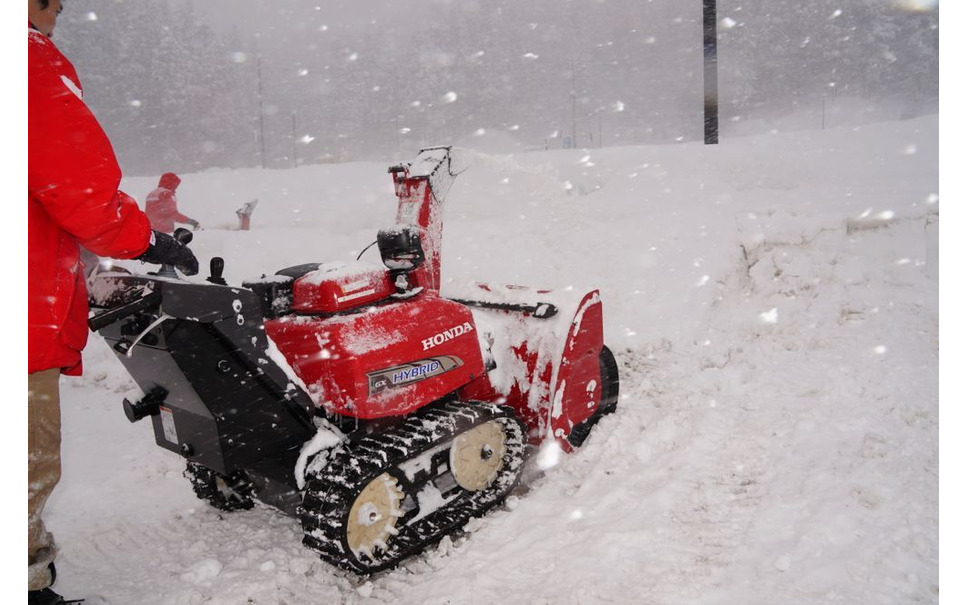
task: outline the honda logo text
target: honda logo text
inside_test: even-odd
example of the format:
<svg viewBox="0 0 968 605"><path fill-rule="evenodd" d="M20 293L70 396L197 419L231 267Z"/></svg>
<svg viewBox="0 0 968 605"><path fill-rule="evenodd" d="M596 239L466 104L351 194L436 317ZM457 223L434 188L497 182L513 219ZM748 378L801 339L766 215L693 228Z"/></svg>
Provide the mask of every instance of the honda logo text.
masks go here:
<svg viewBox="0 0 968 605"><path fill-rule="evenodd" d="M474 330L473 326L468 321L460 325L456 326L435 335L429 338L422 340L423 350L427 350L444 343L466 333L468 333Z"/></svg>

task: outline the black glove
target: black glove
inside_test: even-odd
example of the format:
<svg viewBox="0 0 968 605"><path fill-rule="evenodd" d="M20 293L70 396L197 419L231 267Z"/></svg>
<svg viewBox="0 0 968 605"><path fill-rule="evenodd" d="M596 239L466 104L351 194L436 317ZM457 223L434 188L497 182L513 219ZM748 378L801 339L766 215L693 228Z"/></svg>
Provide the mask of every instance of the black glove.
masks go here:
<svg viewBox="0 0 968 605"><path fill-rule="evenodd" d="M186 222L195 230L199 229L200 225L199 222L193 219L190 219Z"/></svg>
<svg viewBox="0 0 968 605"><path fill-rule="evenodd" d="M180 243L173 236L153 230L153 237L154 241L142 255L138 256L135 260L155 264L172 264L186 275L194 275L198 273L199 265L195 256L188 248Z"/></svg>

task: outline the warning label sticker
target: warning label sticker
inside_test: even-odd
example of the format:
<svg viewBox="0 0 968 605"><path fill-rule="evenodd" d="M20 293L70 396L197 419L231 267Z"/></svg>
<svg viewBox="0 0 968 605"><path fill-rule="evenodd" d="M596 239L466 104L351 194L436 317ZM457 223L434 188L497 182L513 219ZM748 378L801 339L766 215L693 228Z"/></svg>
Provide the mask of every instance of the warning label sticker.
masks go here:
<svg viewBox="0 0 968 605"><path fill-rule="evenodd" d="M175 426L172 409L160 405L160 415L165 439L174 444L178 444L179 443Z"/></svg>

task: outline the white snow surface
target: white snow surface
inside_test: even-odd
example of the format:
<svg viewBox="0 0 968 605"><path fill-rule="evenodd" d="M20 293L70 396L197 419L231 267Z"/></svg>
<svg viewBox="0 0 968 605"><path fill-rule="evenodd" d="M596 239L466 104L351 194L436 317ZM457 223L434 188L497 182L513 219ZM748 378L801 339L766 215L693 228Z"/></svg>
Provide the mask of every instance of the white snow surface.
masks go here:
<svg viewBox="0 0 968 605"><path fill-rule="evenodd" d="M523 484L506 504L396 569L363 579L331 567L302 545L299 522L267 507L226 515L195 500L180 457L155 445L149 422L128 423L119 404L140 392L101 339L94 335L85 353L85 376L62 380L64 476L47 509L47 520L60 545L58 591L94 604L193 605L342 603L353 604L694 604L937 603L939 599L939 277L938 117L908 121L727 139L716 146L693 144L490 155L463 150L467 168L456 180L446 201L443 252L444 283L476 281L550 288L601 289L607 342L617 357L622 383L618 411L602 421L579 452L529 462ZM267 170L214 171L182 175L180 205L203 224L192 245L204 268L215 254L226 259L225 277L231 284L306 262L352 261L395 217L396 203L386 161ZM232 230L235 209L255 196L260 200L249 232ZM142 201L156 178L125 179L122 188ZM379 262L375 246L363 258Z"/></svg>

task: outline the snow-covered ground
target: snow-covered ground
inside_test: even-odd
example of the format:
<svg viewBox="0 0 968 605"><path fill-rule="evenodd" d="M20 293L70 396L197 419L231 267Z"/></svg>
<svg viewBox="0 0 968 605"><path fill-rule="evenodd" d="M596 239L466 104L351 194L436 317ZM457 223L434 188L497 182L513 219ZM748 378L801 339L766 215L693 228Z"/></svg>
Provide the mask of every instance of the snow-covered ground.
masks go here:
<svg viewBox="0 0 968 605"><path fill-rule="evenodd" d="M268 508L223 515L195 500L180 457L156 446L148 423L128 424L119 404L140 393L96 335L85 352L86 376L63 381L64 478L48 507L48 522L60 544L58 591L102 603L132 605L361 603L366 604L854 604L939 602L939 118L931 116L908 121L727 139L714 147L690 144L495 155L463 150L469 168L458 178L447 200L442 270L446 281L478 280L546 287L600 288L604 304L606 342L617 355L621 374L620 408L595 429L584 447L544 472L529 467L525 484L505 505L395 570L364 580L331 567L301 545L300 523ZM183 175L180 208L203 223L192 246L202 262L223 255L230 284L299 263L354 259L393 218L396 207L386 163L352 163L278 171L246 170ZM258 197L252 231L234 231L234 209ZM142 201L154 179L126 179L124 188Z"/></svg>

